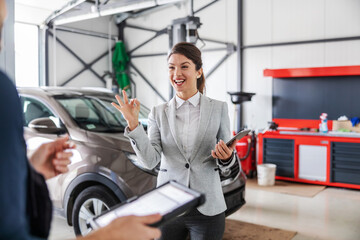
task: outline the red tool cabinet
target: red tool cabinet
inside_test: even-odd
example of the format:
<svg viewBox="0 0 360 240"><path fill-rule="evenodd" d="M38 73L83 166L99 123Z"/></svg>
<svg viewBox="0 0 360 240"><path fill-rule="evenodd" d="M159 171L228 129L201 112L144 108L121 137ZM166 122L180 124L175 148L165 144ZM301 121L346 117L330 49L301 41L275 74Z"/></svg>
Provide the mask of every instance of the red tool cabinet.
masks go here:
<svg viewBox="0 0 360 240"><path fill-rule="evenodd" d="M263 134L258 134L258 163L273 163L277 165L276 179L340 187L360 189L360 134L353 134L357 137L350 137L344 134L340 136L336 134L323 134L314 132L292 131L269 131Z"/></svg>
<svg viewBox="0 0 360 240"><path fill-rule="evenodd" d="M360 189L360 133L348 133L332 132L332 121L328 120L329 133L320 133L313 130L319 128L320 121L319 117L322 112L327 112L332 119L336 119L343 114L349 117L360 116L360 112L357 106L358 92L360 84L360 66L341 66L337 67L300 68L286 69L264 69L264 76L273 77L273 120L278 126L277 130L258 134L257 157L258 163L272 163L277 164L276 179L349 188Z"/></svg>

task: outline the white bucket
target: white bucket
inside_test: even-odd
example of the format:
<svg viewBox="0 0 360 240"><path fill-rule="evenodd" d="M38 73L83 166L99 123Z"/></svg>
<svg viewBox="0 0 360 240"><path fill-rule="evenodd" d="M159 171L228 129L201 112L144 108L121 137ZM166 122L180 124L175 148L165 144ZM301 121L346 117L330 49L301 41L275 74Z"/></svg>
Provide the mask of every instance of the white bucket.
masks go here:
<svg viewBox="0 0 360 240"><path fill-rule="evenodd" d="M275 184L275 179L276 165L274 164L262 164L257 166L258 185L265 186L271 186Z"/></svg>

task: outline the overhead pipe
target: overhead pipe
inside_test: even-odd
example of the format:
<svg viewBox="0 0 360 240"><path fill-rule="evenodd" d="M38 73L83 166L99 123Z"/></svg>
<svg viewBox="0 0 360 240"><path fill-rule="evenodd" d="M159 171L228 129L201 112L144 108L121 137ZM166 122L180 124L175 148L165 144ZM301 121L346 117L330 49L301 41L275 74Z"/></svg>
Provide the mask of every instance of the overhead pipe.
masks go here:
<svg viewBox="0 0 360 240"><path fill-rule="evenodd" d="M80 29L73 28L62 26L56 26L56 30L59 31L67 32L84 35L88 36L101 38L105 39L109 39L110 38L112 40L117 41L118 37L115 35L103 33L91 31Z"/></svg>
<svg viewBox="0 0 360 240"><path fill-rule="evenodd" d="M54 12L45 20L45 24L49 26L50 24L51 26L52 21L56 18L72 9L81 4L85 2L87 0L75 0L71 1L65 6L61 9Z"/></svg>

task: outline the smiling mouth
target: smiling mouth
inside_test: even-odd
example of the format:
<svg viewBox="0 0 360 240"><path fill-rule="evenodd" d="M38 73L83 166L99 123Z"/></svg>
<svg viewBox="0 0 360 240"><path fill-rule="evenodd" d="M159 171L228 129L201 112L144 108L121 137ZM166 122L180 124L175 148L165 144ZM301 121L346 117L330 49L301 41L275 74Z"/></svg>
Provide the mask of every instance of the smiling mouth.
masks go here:
<svg viewBox="0 0 360 240"><path fill-rule="evenodd" d="M183 84L185 81L186 80L174 80L174 83L179 86Z"/></svg>

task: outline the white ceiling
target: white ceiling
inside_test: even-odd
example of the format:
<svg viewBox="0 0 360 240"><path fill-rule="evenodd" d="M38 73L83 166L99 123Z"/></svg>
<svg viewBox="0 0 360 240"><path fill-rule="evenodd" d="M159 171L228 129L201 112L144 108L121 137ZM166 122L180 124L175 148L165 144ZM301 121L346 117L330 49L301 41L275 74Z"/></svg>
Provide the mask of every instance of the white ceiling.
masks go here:
<svg viewBox="0 0 360 240"><path fill-rule="evenodd" d="M57 15L56 16L54 25L63 24L67 22L71 22L103 16L116 14L118 13L144 9L152 7L180 2L185 0L99 0L99 7L96 9L93 3L82 0L15 0L15 21L18 22L34 24L39 25L43 24L46 19L56 11L62 9L67 5L66 11L61 12L61 16ZM53 15L50 19L54 20Z"/></svg>
<svg viewBox="0 0 360 240"><path fill-rule="evenodd" d="M45 19L51 15L55 11L60 9L67 4L71 0L15 0L15 22L22 22L34 24L38 25L43 23Z"/></svg>

